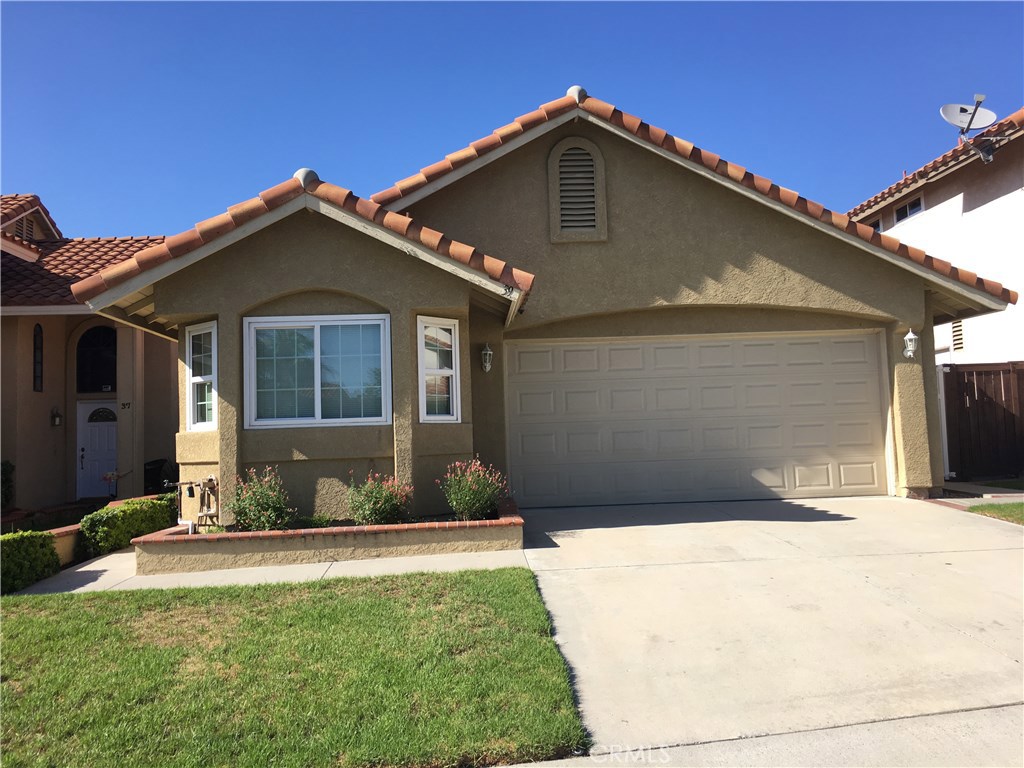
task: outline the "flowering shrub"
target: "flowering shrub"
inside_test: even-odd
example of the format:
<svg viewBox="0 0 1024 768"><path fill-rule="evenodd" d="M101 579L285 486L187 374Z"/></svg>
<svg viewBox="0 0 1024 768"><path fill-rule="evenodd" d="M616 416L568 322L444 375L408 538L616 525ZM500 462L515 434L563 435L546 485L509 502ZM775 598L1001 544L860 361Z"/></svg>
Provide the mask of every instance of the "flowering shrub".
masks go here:
<svg viewBox="0 0 1024 768"><path fill-rule="evenodd" d="M363 484L357 486L350 481L350 489L348 497L351 515L354 521L361 525L368 525L394 523L404 519L413 493L413 486L409 484L399 484L395 477L371 472Z"/></svg>
<svg viewBox="0 0 1024 768"><path fill-rule="evenodd" d="M499 502L508 495L507 483L502 473L490 465L485 468L477 457L469 462L456 462L449 465L443 478L437 481L456 516L460 520L476 520L483 519L497 512Z"/></svg>
<svg viewBox="0 0 1024 768"><path fill-rule="evenodd" d="M297 515L297 510L289 506L289 499L276 469L268 466L259 476L253 468L247 469L245 478L238 478L233 501L227 505L227 509L234 514L236 530L243 531L281 530L289 528Z"/></svg>

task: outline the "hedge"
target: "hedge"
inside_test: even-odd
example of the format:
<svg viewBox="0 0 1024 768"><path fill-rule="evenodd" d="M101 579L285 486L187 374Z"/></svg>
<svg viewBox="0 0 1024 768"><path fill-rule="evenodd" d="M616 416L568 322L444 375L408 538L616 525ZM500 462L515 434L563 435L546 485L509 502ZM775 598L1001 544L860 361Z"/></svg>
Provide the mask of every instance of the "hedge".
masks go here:
<svg viewBox="0 0 1024 768"><path fill-rule="evenodd" d="M0 536L0 593L5 594L17 591L33 584L42 579L55 574L60 570L59 558L55 548L53 535L45 531L21 531Z"/></svg>
<svg viewBox="0 0 1024 768"><path fill-rule="evenodd" d="M106 507L84 517L81 521L81 533L78 540L81 557L91 558L128 547L133 538L174 526L177 521L176 505L165 497L156 499L139 499L129 500L117 507Z"/></svg>

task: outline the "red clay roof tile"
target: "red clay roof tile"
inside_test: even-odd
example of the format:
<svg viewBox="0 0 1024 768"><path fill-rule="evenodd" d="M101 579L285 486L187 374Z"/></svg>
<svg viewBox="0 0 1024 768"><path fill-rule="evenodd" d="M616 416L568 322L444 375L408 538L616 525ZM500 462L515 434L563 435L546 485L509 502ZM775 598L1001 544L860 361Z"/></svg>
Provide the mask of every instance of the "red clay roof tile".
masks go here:
<svg viewBox="0 0 1024 768"><path fill-rule="evenodd" d="M973 151L967 143L962 143L868 199L851 209L848 213L852 218L864 214L880 204L898 196L902 192L918 182L926 180L930 175L958 161L974 155ZM992 139L1000 139L1016 133L1024 126L1024 106L1022 108L973 137L970 142L982 146Z"/></svg>
<svg viewBox="0 0 1024 768"><path fill-rule="evenodd" d="M120 263L162 243L163 237L143 237L138 238L86 238L39 241L35 244L43 254L38 261L31 263L5 253L1 256L3 281L0 287L0 301L5 306L32 306L77 305L70 289L71 284L85 280L103 283L100 277L89 277L104 268Z"/></svg>
<svg viewBox="0 0 1024 768"><path fill-rule="evenodd" d="M933 262L918 261L919 253L910 251L897 242L893 247L880 238L873 228L858 224L854 225L845 216L801 196L795 191L776 185L768 179L749 172L744 168L725 161L717 154L695 147L692 143L672 135L581 91L579 104L571 95L548 103L508 124L497 129L489 136L472 143L468 149L448 155L447 160L464 157L463 153L484 154L478 150L483 142L491 149L535 127L575 108L622 128L653 145L664 149L783 204L813 219L832 225L837 229L916 262L929 264ZM444 161L429 166L419 173L371 196L372 200L384 205L388 205L444 175ZM995 292L993 282L979 279L971 273L954 269L947 275L939 270L933 270L945 276L958 275L956 279L970 287L981 290L1009 303L1017 303L1018 293L1001 287ZM1024 109L996 125L1024 126ZM859 207L847 215L854 216ZM566 107L556 106L564 101ZM985 133L995 130L995 125Z"/></svg>
<svg viewBox="0 0 1024 768"><path fill-rule="evenodd" d="M33 194L5 194L0 197L0 226L3 226L22 215L31 211L36 208L51 227L57 239L63 236L52 217L37 195Z"/></svg>
<svg viewBox="0 0 1024 768"><path fill-rule="evenodd" d="M416 224L409 217L389 211L377 202L357 197L348 190L319 180L310 172L304 170L307 187L296 177L265 191L258 197L230 207L227 212L198 223L194 228L165 239L161 238L151 239L125 256L105 265L100 271L68 282L76 299L84 302L147 270L212 242L245 223L305 193L342 208L362 218L485 274L507 286L528 293L534 280L534 275L513 268L503 261L481 253L471 246L448 238L442 233ZM5 292L7 270L5 254Z"/></svg>

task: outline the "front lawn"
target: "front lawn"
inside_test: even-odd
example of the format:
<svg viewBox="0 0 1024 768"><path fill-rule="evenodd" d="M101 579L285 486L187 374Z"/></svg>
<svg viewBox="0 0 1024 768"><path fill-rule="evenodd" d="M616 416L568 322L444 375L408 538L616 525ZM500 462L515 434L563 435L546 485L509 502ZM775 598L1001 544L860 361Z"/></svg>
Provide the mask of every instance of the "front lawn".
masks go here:
<svg viewBox="0 0 1024 768"><path fill-rule="evenodd" d="M549 619L528 569L330 580L304 584L4 597L2 607L2 750L5 765L118 766L122 765L229 766L420 766L479 765L560 757L586 744L564 663L550 635Z"/></svg>
<svg viewBox="0 0 1024 768"><path fill-rule="evenodd" d="M1015 523L1024 525L1024 502L1014 502L1010 503L995 503L975 505L968 508L971 512Z"/></svg>

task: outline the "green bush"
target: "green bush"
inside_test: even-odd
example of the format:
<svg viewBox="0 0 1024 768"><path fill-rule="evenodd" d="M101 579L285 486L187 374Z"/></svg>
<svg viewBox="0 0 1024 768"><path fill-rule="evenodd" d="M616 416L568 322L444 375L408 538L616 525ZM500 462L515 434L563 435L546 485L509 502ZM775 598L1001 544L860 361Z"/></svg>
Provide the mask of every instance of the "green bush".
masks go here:
<svg viewBox="0 0 1024 768"><path fill-rule="evenodd" d="M322 513L318 513L310 517L296 517L293 523L293 528L300 529L328 528L339 524L328 515Z"/></svg>
<svg viewBox="0 0 1024 768"><path fill-rule="evenodd" d="M243 531L284 530L291 528L297 518L297 510L289 506L289 499L282 482L275 469L267 466L260 476L251 467L247 470L245 478L238 478L234 499L226 508L234 514L236 530Z"/></svg>
<svg viewBox="0 0 1024 768"><path fill-rule="evenodd" d="M59 559L55 548L53 535L43 531L23 531L0 536L0 594L15 592L56 573L60 570Z"/></svg>
<svg viewBox="0 0 1024 768"><path fill-rule="evenodd" d="M348 497L350 513L354 521L360 525L369 525L395 523L406 519L408 506L412 498L413 488L411 484L399 484L395 477L370 472L364 484L357 486L351 483Z"/></svg>
<svg viewBox="0 0 1024 768"><path fill-rule="evenodd" d="M484 467L477 457L469 462L456 462L448 466L445 476L438 482L450 506L459 520L478 520L496 515L499 503L508 496L507 484L503 474L492 466Z"/></svg>
<svg viewBox="0 0 1024 768"><path fill-rule="evenodd" d="M127 547L133 538L174 526L177 521L177 511L174 504L159 498L155 499L132 499L116 507L108 506L84 517L81 522L81 534L79 538L80 555L88 559Z"/></svg>

